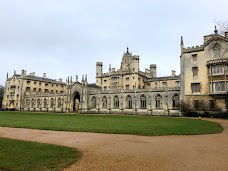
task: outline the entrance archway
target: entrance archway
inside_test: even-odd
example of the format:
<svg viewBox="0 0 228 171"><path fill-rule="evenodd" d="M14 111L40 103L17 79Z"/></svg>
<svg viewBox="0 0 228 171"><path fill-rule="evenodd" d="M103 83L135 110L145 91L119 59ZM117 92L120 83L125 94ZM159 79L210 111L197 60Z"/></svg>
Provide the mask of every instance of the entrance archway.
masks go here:
<svg viewBox="0 0 228 171"><path fill-rule="evenodd" d="M77 92L74 93L73 102L73 111L75 111L79 110L80 106L80 94Z"/></svg>

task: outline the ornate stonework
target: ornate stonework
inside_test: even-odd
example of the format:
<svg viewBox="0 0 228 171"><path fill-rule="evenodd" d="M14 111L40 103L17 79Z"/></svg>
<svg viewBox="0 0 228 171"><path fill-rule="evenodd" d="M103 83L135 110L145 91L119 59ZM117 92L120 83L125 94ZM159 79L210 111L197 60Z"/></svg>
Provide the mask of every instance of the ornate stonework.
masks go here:
<svg viewBox="0 0 228 171"><path fill-rule="evenodd" d="M183 38L181 36L181 55L180 60L181 74L177 76L174 69L169 76L161 77L157 77L156 70L157 68L155 64L150 64L149 69L145 69L145 71L141 71L139 65L140 57L131 53L128 48L122 57L121 66L119 69L113 68L109 64L109 71L103 74L103 62L96 62L96 84L89 84L87 80L87 76L83 76L80 83L77 74L74 82L71 76L63 83L61 79L55 80L46 78L45 72L43 77L37 77L34 72L26 76L26 71L22 70L21 74L15 74L9 78L7 74L3 104L3 108L30 111L76 112L81 113L115 113L134 114L157 115L180 115L180 100L185 101L194 108L198 107L197 104L200 101L210 104L210 107L217 106L223 110L227 110L227 95L228 83L227 79L228 69L228 40L227 33L223 36L216 33L204 37L204 44L202 45L190 48L185 48Z"/></svg>

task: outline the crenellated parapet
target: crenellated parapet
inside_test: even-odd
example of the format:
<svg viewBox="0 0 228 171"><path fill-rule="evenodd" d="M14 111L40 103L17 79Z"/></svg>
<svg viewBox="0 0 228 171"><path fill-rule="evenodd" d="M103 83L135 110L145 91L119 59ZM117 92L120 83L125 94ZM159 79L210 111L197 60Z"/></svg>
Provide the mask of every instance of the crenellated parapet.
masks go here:
<svg viewBox="0 0 228 171"><path fill-rule="evenodd" d="M125 93L133 93L138 92L136 93L151 92L155 92L162 91L160 92L171 91L178 91L180 90L180 86L176 86L170 87L162 86L164 87L156 87L149 89L124 89L108 90L94 90L90 91L91 96L92 95L95 95L100 93L101 94L110 94Z"/></svg>
<svg viewBox="0 0 228 171"><path fill-rule="evenodd" d="M204 50L204 45L199 45L190 47L184 48L182 48L182 52L184 53L188 53L202 51Z"/></svg>

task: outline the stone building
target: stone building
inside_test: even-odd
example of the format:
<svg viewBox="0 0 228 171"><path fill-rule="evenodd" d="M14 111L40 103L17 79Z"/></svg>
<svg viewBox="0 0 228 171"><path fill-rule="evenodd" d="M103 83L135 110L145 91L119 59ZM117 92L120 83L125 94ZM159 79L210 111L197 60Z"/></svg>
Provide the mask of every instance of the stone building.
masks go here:
<svg viewBox="0 0 228 171"><path fill-rule="evenodd" d="M62 79L56 80L46 78L46 74L42 77L35 76L35 72L27 75L24 69L20 75L15 73L11 78L7 78L5 88L6 86L3 102L3 108L30 111L43 111L66 112L95 113L119 113L134 114L157 115L179 115L180 76L173 70L170 76L162 77L156 77L156 64L151 64L149 69L145 69L145 72L140 71L139 64L139 56L133 55L128 49L123 55L120 69L111 68L111 64L107 73L103 73L102 70L103 65L102 62L96 62L96 84L89 84L87 81L87 75L83 76L81 82L79 82L77 76L74 82L71 76L66 82L62 82Z"/></svg>
<svg viewBox="0 0 228 171"><path fill-rule="evenodd" d="M218 108L226 111L228 102L227 97L227 93L228 85L227 81L228 65L228 32L223 36L218 33L216 28L213 35L204 36L204 44L196 47L186 48L184 46L183 38L181 38L181 51L180 62L181 74L177 76L174 69L169 76L161 77L157 77L157 68L155 64L151 64L144 72L140 70L140 57L131 53L128 48L123 54L121 64L119 69L113 68L109 64L109 72L103 72L103 62L96 62L96 83L92 84L88 83L86 74L80 82L77 78L68 77L65 83L62 79L56 80L46 78L46 74L41 77L35 76L35 72L27 75L24 69L20 75L15 72L13 76L9 78L7 74L3 104L3 108L30 111L76 112L81 113L117 113L151 115L180 115L180 101L189 105L197 110L201 110L202 106L207 106L207 110L213 110Z"/></svg>
<svg viewBox="0 0 228 171"><path fill-rule="evenodd" d="M185 48L184 45L183 38L181 38L181 54L180 58L181 74L181 87L180 91L181 96L181 100L189 104L191 108L198 110L213 110L220 109L226 111L227 109L227 102L228 93L227 95L228 83L227 79L228 69L228 32L225 32L225 35L220 35L215 26L214 34L204 36L204 43L199 46Z"/></svg>

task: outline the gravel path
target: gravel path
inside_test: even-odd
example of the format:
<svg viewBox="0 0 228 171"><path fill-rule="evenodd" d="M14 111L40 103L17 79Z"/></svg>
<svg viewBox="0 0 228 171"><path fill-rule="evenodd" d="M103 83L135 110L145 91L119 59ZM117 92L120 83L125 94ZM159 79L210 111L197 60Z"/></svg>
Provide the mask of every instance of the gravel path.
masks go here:
<svg viewBox="0 0 228 171"><path fill-rule="evenodd" d="M62 145L77 148L83 152L83 156L80 161L65 169L65 171L83 171L87 170L94 171L106 171L104 170L112 171L116 170L121 171L131 171L135 170L140 171L144 170L148 171L155 170L178 171L176 170L193 171L228 171L228 120L211 119L214 121L219 123L224 127L224 131L219 134L204 135L184 136L155 136L151 137L145 136L123 135L92 133L70 132L51 131L0 127L0 136L9 138Z"/></svg>

